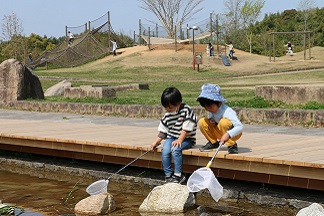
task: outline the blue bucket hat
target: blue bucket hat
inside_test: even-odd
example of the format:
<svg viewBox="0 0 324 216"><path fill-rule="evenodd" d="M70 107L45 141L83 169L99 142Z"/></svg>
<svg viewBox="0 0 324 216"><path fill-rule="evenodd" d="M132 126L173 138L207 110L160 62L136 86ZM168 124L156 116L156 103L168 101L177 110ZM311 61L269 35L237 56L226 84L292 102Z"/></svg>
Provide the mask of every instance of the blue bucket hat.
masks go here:
<svg viewBox="0 0 324 216"><path fill-rule="evenodd" d="M219 85L215 84L204 84L201 88L201 92L197 99L204 98L209 99L214 101L225 102L226 102L226 100L221 94L221 90Z"/></svg>

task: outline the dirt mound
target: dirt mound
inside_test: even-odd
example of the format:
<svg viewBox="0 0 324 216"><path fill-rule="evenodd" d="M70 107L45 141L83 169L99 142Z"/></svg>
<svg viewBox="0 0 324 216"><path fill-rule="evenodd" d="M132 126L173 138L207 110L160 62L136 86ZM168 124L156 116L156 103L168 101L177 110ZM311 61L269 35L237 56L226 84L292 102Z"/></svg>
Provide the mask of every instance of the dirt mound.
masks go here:
<svg viewBox="0 0 324 216"><path fill-rule="evenodd" d="M308 60L304 60L304 52L295 53L294 57L289 55L276 58L274 62L270 62L270 58L267 56L263 56L249 53L241 50L235 49L235 56L239 59L231 61L231 66L224 66L220 58L217 56L212 57L207 55L206 50L207 44L195 44L195 52L201 52L203 56L202 65L200 65L200 69L209 68L217 69L226 72L256 72L279 71L294 70L307 69L322 68L324 59L324 47L315 47L311 49L312 59ZM89 67L118 59L126 67L160 67L174 65L187 67L191 67L192 61L193 48L192 44L188 44L184 45L177 45L177 52L174 45L168 45L152 46L150 51L147 46L138 46L127 48L123 48L118 50L121 54L114 56L111 55L87 65ZM221 46L222 55L226 54L225 51L225 46ZM307 58L309 50L307 50L307 52ZM215 47L215 54L216 52L216 45Z"/></svg>

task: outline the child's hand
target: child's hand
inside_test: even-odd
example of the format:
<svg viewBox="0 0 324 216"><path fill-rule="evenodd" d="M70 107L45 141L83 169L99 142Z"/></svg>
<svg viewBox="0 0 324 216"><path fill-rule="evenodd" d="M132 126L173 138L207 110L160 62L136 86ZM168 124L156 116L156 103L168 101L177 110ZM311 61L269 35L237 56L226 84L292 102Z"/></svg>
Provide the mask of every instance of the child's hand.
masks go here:
<svg viewBox="0 0 324 216"><path fill-rule="evenodd" d="M172 142L172 144L171 151L174 152L176 148L181 148L182 142L180 140L176 140Z"/></svg>
<svg viewBox="0 0 324 216"><path fill-rule="evenodd" d="M216 121L213 119L209 119L209 121L212 126L216 126Z"/></svg>
<svg viewBox="0 0 324 216"><path fill-rule="evenodd" d="M151 150L154 150L156 147L157 146L160 144L158 143L153 142L150 147Z"/></svg>
<svg viewBox="0 0 324 216"><path fill-rule="evenodd" d="M175 140L172 142L172 146L176 146L181 147L182 143L183 142L179 140Z"/></svg>
<svg viewBox="0 0 324 216"><path fill-rule="evenodd" d="M225 133L222 137L220 141L222 143L226 143L230 138L229 134L227 133Z"/></svg>

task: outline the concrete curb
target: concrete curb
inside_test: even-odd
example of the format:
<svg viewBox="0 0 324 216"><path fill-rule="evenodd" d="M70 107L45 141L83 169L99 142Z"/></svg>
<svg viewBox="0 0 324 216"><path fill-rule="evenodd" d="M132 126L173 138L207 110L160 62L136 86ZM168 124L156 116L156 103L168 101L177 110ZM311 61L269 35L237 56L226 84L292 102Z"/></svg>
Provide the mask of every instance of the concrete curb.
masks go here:
<svg viewBox="0 0 324 216"><path fill-rule="evenodd" d="M154 118L158 119L163 115L164 111L163 106L133 105L103 104L70 103L50 102L41 102L19 101L13 101L9 102L0 102L0 108L32 111L41 112L58 112L65 113L84 114L95 115L118 116L144 118ZM241 108L234 107L233 109L237 112L239 117L244 124L271 124L279 126L292 126L315 127L324 127L324 110L299 110L277 109L263 109ZM200 107L196 106L192 107L198 117L203 117L205 114L205 110Z"/></svg>

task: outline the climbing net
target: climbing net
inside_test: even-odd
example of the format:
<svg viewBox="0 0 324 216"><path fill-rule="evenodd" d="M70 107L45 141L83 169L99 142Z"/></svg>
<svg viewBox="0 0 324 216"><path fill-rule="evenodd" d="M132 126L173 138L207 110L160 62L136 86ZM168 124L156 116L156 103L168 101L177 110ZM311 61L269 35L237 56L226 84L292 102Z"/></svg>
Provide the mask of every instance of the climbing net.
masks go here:
<svg viewBox="0 0 324 216"><path fill-rule="evenodd" d="M66 32L70 31L74 34L75 38L71 44L68 43L68 37L61 43L53 49L46 51L32 62L27 65L31 68L34 68L45 65L49 63L60 66L65 67L72 67L80 65L85 63L91 60L99 58L104 56L111 52L111 47L109 46L110 40L116 40L120 48L126 46L123 41L120 40L118 36L114 31L108 19L107 22L108 13L95 20L76 27L66 27Z"/></svg>

